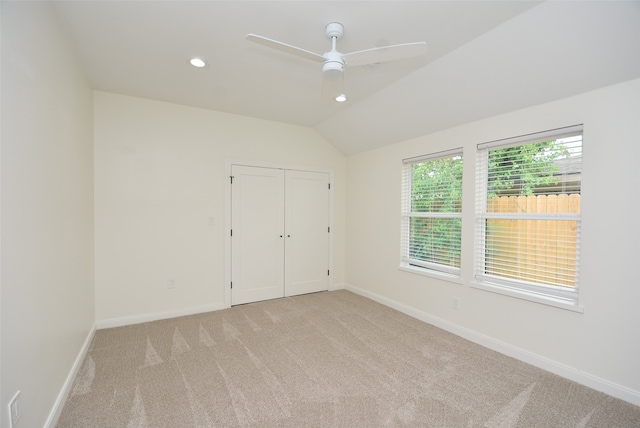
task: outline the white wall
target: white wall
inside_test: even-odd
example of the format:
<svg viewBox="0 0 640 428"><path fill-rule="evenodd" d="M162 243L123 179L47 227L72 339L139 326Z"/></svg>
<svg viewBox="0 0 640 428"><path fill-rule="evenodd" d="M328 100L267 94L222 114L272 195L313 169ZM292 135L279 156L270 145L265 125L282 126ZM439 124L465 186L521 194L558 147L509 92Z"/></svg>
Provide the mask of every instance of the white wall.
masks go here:
<svg viewBox="0 0 640 428"><path fill-rule="evenodd" d="M225 165L228 157L295 165L332 168L335 174L334 191L335 212L334 243L334 284L343 283L345 276L344 257L345 157L316 133L310 129L201 109L100 92L94 94L96 289L96 314L99 325L118 323L124 319L132 321L154 315L223 307L225 303L225 237L229 232L225 227L225 193L230 182ZM168 279L175 279L175 289L168 289ZM209 217L214 217L215 226L208 226Z"/></svg>
<svg viewBox="0 0 640 428"><path fill-rule="evenodd" d="M529 355L531 361L553 368L564 374L640 405L640 344L638 327L640 323L640 290L636 273L640 228L637 223L640 204L638 165L640 157L640 79L577 96L468 124L357 155L348 158L347 229L347 283L358 291L433 320L455 332L467 332L467 336L522 357ZM473 229L475 148L476 144L580 123L584 124L582 257L580 275L582 314L476 289L469 287L473 277ZM434 152L464 146L464 171L462 285L398 270L400 250L400 198L401 162L403 158ZM452 297L460 298L460 310L452 310Z"/></svg>
<svg viewBox="0 0 640 428"><path fill-rule="evenodd" d="M17 390L21 391L22 418L19 427L36 427L44 425L94 324L92 116L92 92L47 4L43 2L2 2L2 78L1 241L2 268L1 277L1 414L0 426L8 426L7 403Z"/></svg>

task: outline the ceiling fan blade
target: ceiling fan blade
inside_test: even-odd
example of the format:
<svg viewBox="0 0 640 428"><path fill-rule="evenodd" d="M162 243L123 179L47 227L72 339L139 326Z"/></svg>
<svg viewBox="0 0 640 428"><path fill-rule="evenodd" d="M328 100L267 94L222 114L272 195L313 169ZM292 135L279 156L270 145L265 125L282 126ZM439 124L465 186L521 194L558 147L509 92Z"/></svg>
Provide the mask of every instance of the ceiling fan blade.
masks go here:
<svg viewBox="0 0 640 428"><path fill-rule="evenodd" d="M427 46L426 42L416 42L410 43L386 46L344 54L343 57L347 66L360 66L370 64L374 64L396 60L420 56L426 54L427 50Z"/></svg>
<svg viewBox="0 0 640 428"><path fill-rule="evenodd" d="M312 60L318 62L324 62L325 58L321 55L290 45L254 34L248 34L245 38L250 41L275 49L300 57Z"/></svg>

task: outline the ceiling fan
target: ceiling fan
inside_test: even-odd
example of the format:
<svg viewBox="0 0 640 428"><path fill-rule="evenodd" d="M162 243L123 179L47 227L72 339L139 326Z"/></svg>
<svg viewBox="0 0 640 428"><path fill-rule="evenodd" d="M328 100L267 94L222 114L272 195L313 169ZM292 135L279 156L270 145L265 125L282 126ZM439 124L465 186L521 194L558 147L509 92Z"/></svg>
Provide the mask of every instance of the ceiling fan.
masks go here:
<svg viewBox="0 0 640 428"><path fill-rule="evenodd" d="M325 30L327 37L331 39L331 50L323 54L319 54L291 45L254 34L247 34L246 39L253 42L297 56L317 62L322 63L323 81L323 94L341 102L347 100L343 88L344 69L348 66L362 66L409 58L424 55L427 48L426 42L419 42L400 44L374 48L343 54L337 50L337 40L344 35L344 28L342 24L337 22L327 24Z"/></svg>

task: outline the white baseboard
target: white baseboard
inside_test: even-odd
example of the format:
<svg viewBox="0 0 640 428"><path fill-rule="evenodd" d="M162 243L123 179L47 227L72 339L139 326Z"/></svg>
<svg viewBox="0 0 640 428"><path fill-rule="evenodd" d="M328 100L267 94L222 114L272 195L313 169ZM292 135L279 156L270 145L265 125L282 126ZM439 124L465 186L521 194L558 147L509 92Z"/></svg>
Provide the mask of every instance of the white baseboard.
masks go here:
<svg viewBox="0 0 640 428"><path fill-rule="evenodd" d="M206 305L181 309L137 315L101 320L97 320L96 325L97 329L103 329L124 326L159 320L173 318L207 312L215 311L228 308L223 304L213 304L209 305Z"/></svg>
<svg viewBox="0 0 640 428"><path fill-rule="evenodd" d="M640 392L625 387L546 358L458 325L383 296L345 283L345 289L397 310L405 314L437 327L475 343L514 358L560 376L635 405L640 407Z"/></svg>
<svg viewBox="0 0 640 428"><path fill-rule="evenodd" d="M91 343L95 334L96 328L96 324L94 323L87 336L62 387L44 425L44 428L53 428L57 423L59 417L77 374L88 352Z"/></svg>

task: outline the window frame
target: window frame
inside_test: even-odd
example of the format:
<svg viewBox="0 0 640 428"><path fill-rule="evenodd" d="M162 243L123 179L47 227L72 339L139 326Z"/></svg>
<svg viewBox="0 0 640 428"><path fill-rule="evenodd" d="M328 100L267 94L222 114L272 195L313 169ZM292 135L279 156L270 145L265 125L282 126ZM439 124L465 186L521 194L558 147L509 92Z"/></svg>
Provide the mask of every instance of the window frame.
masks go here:
<svg viewBox="0 0 640 428"><path fill-rule="evenodd" d="M402 184L401 197L402 201L401 218L401 246L400 269L406 271L459 283L461 283L461 267L457 267L409 258L411 240L410 238L411 222L413 218L458 218L462 223L462 206L460 212L412 212L413 169L413 165L418 163L460 156L463 162L463 147L402 159ZM463 185L463 179L461 176L460 181L461 190ZM459 242L462 249L462 235ZM460 256L460 263L463 257ZM465 174L463 167L463 175Z"/></svg>
<svg viewBox="0 0 640 428"><path fill-rule="evenodd" d="M476 194L474 232L475 237L474 254L474 279L471 286L477 288L579 312L583 312L583 307L579 304L580 290L579 286L580 272L580 253L582 218L581 210L578 214L572 213L535 214L529 213L489 213L487 208L488 200L489 151L496 149L519 146L546 141L556 140L581 135L580 148L582 154L584 136L583 125L575 125L569 127L556 129L500 140L477 144L476 163ZM577 228L575 241L576 251L575 280L573 290L556 286L503 277L486 273L487 261L486 257L487 223L489 219L536 220L546 221L561 220L576 221ZM580 177L580 193L582 195L582 177Z"/></svg>

